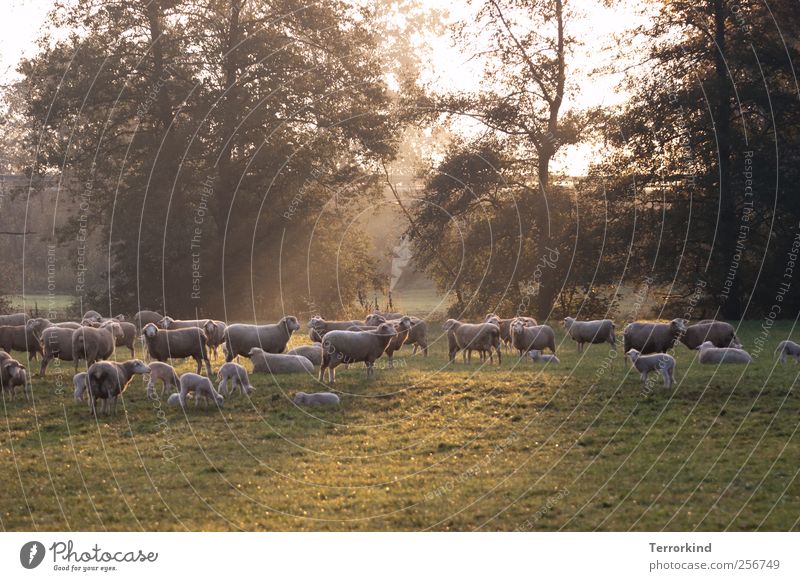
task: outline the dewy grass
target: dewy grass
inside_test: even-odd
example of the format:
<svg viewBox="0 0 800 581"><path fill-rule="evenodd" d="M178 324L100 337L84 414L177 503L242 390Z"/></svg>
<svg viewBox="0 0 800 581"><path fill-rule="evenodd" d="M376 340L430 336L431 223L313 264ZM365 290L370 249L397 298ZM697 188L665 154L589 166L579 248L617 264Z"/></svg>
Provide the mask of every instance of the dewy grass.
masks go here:
<svg viewBox="0 0 800 581"><path fill-rule="evenodd" d="M800 499L798 476L800 408L796 389L800 365L775 365L773 349L790 332L790 324L776 324L760 357L751 366L699 366L695 354L681 345L675 348L677 388L668 391L657 383L643 391L637 372L624 369L621 351L613 358L606 345L592 346L581 356L557 328L561 365L544 367L506 354L502 366L446 365L446 339L439 337L426 360L405 348L396 354L396 369L377 368L375 380L365 380L363 366L352 366L336 375L343 406L334 410L298 409L289 401L294 391L314 392L323 389L312 376L251 376L257 392L251 398L229 397L223 409L188 406L185 412L146 398L143 380L136 378L118 406L117 418L94 420L71 395L71 363L51 366L47 380L34 379L34 403L3 401L0 524L4 530L545 530L798 530ZM759 323L745 323L738 334L747 348L760 332ZM299 335L291 347L307 340Z"/></svg>

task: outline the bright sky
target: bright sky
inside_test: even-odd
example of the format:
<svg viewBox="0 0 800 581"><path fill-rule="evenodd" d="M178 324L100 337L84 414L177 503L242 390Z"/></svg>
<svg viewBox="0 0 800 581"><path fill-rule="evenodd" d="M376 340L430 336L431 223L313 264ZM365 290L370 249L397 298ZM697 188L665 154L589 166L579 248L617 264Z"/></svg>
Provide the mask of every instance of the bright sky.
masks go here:
<svg viewBox="0 0 800 581"><path fill-rule="evenodd" d="M581 14L579 20L574 21L571 33L583 43L572 62L582 65L571 72L580 79L580 94L576 96L574 104L580 107L617 104L626 96L615 92L619 78L612 75L590 75L590 71L617 58L613 36L630 28L638 22L636 16L602 6L597 0L584 0L573 3ZM4 41L0 45L0 80L13 79L15 66L21 57L31 55L36 49L35 43L48 12L54 3L50 0L3 0L4 15L0 22L0 33ZM425 73L425 79L443 87L471 89L480 73L465 54L452 47L449 38L437 38L432 35L425 40L433 47L430 67ZM564 151L554 162L554 170L573 175L584 174L594 153L593 148L587 145ZM451 19L464 18L465 9L451 0L422 0L426 4L438 10L449 10ZM572 104L565 102L565 108Z"/></svg>

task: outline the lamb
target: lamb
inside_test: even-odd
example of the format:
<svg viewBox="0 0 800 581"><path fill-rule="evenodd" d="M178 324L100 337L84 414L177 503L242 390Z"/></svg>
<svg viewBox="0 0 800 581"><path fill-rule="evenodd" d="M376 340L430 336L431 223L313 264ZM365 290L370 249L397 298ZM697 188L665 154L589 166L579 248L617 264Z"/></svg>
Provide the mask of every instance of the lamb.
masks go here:
<svg viewBox="0 0 800 581"><path fill-rule="evenodd" d="M74 391L74 397L75 401L81 403L83 400L84 395L87 391L88 385L88 372L81 372L74 375L73 379Z"/></svg>
<svg viewBox="0 0 800 581"><path fill-rule="evenodd" d="M248 356L252 348L259 348L269 353L283 353L294 331L298 330L300 326L295 316L285 316L278 323L265 325L235 324L228 326L225 331L226 362L230 362L237 355Z"/></svg>
<svg viewBox="0 0 800 581"><path fill-rule="evenodd" d="M97 399L103 399L103 406L101 412L107 415L115 415L117 398L124 392L135 374L145 374L149 372L149 368L142 360L134 359L122 363L103 361L92 363L87 372L87 378L89 398L89 403L92 415L97 415Z"/></svg>
<svg viewBox="0 0 800 581"><path fill-rule="evenodd" d="M408 317L412 325L405 340L405 345L413 345L412 355L415 355L420 348L426 357L428 356L428 326L426 321L413 317ZM366 318L366 323L376 327L383 323L388 322L394 323L404 318L397 319L388 319L380 315L374 313Z"/></svg>
<svg viewBox="0 0 800 581"><path fill-rule="evenodd" d="M3 361L0 365L0 388L4 392L9 392L12 400L15 399L17 387L21 386L27 402L30 400L30 388L25 367L19 362L12 358Z"/></svg>
<svg viewBox="0 0 800 581"><path fill-rule="evenodd" d="M598 344L608 342L616 351L615 326L613 321L609 319L586 321L579 321L572 317L566 317L564 320L564 326L570 336L578 345L578 352L581 353L584 349L584 344Z"/></svg>
<svg viewBox="0 0 800 581"><path fill-rule="evenodd" d="M287 352L288 355L294 355L303 356L310 360L315 367L321 365L322 361L322 351L321 344L316 343L312 345L305 345L297 347Z"/></svg>
<svg viewBox="0 0 800 581"><path fill-rule="evenodd" d="M7 351L14 350L27 352L31 359L35 359L37 355L42 353L42 348L39 335L34 330L27 327L25 324L10 326L0 326L0 349Z"/></svg>
<svg viewBox="0 0 800 581"><path fill-rule="evenodd" d="M531 359L534 363L547 363L558 364L561 362L556 355L552 354L544 354L539 350L534 349L529 351L528 354Z"/></svg>
<svg viewBox="0 0 800 581"><path fill-rule="evenodd" d="M676 364L675 360L671 355L664 353L646 355L635 349L631 349L626 352L626 359L630 359L633 365L640 373L643 387L645 387L649 373L655 371L661 374L665 387L670 388L674 385L675 381L674 375Z"/></svg>
<svg viewBox="0 0 800 581"><path fill-rule="evenodd" d="M223 407L224 403L224 397L214 389L212 382L209 378L193 373L185 373L180 378L180 389L178 401L182 407L185 407L187 396L191 391L194 395L196 407L202 397L205 407L208 407L208 400L211 399L216 403L218 407ZM174 401L171 395L169 401Z"/></svg>
<svg viewBox="0 0 800 581"><path fill-rule="evenodd" d="M17 326L26 324L30 317L25 313L16 313L18 314L0 315L0 326Z"/></svg>
<svg viewBox="0 0 800 581"><path fill-rule="evenodd" d="M454 319L448 319L441 327L448 333L449 353L450 363L454 362L456 352L461 349L463 361L471 360L471 351L476 350L481 353L481 359L487 351L491 362L493 362L493 351L497 351L498 365L501 361L501 348L500 327L491 323L481 323L475 324L463 323ZM450 339L452 334L452 342Z"/></svg>
<svg viewBox="0 0 800 581"><path fill-rule="evenodd" d="M796 362L800 363L800 344L790 340L780 341L775 354L780 356L780 361L782 364L786 362L787 357L793 357Z"/></svg>
<svg viewBox="0 0 800 581"><path fill-rule="evenodd" d="M269 353L258 347L253 347L248 355L253 363L253 373L260 373L281 374L296 373L305 373L314 374L314 365L307 358L298 355L278 354Z"/></svg>
<svg viewBox="0 0 800 581"><path fill-rule="evenodd" d="M139 330L143 330L145 326L151 323L157 325L165 316L155 311L145 310L141 310L134 315L134 322Z"/></svg>
<svg viewBox="0 0 800 581"><path fill-rule="evenodd" d="M77 373L78 361L85 358L88 367L100 360L107 359L113 354L117 338L123 334L118 322L105 322L99 328L84 326L79 329L72 331L72 356Z"/></svg>
<svg viewBox="0 0 800 581"><path fill-rule="evenodd" d="M512 344L514 348L518 350L520 357L529 351L534 350L542 350L548 347L554 355L556 351L555 344L555 335L553 330L549 325L526 326L524 321L517 320L511 325L512 339Z"/></svg>
<svg viewBox="0 0 800 581"><path fill-rule="evenodd" d="M156 399L155 389L159 381L163 383L160 395L163 395L165 388L172 387L175 391L179 391L179 378L175 368L166 363L155 361L148 365L150 370L147 379L146 391L148 399Z"/></svg>
<svg viewBox="0 0 800 581"><path fill-rule="evenodd" d="M244 367L236 363L229 362L222 365L219 370L217 376L218 384L217 389L223 396L227 396L229 392L234 393L238 387L239 393L243 395L250 395L254 390L250 383L247 371ZM231 386L230 391L227 387L230 380Z"/></svg>
<svg viewBox="0 0 800 581"><path fill-rule="evenodd" d="M741 364L750 364L753 360L751 355L744 350L739 348L731 347L718 348L710 341L706 341L698 347L700 352L699 361L702 364L720 364L724 363Z"/></svg>
<svg viewBox="0 0 800 581"><path fill-rule="evenodd" d="M320 382L324 381L325 372L327 369L331 386L335 381L335 368L341 364L348 364L363 361L366 365L368 378L374 375L374 363L385 351L391 341L397 333L393 325L383 322L378 328L372 331L354 331L334 330L327 332L322 341L323 359L320 368L319 378Z"/></svg>
<svg viewBox="0 0 800 581"><path fill-rule="evenodd" d="M203 330L195 327L185 329L167 330L159 329L154 323L149 323L144 327L143 334L150 358L165 362L169 359L179 359L191 357L197 362L197 374L201 372L204 362L209 377L213 374L207 351L207 338Z"/></svg>
<svg viewBox="0 0 800 581"><path fill-rule="evenodd" d="M327 332L334 330L357 330L351 329L365 324L358 320L340 321L327 321L318 316L311 318L307 325L309 329L309 336L312 341L321 343L324 336Z"/></svg>
<svg viewBox="0 0 800 581"><path fill-rule="evenodd" d="M633 322L627 325L623 330L624 350L627 354L632 348L643 354L648 354L661 352L665 353L674 346L679 337L686 331L685 322L681 319L674 319L668 323Z"/></svg>
<svg viewBox="0 0 800 581"><path fill-rule="evenodd" d="M44 330L42 334L41 341L43 348L43 356L39 374L40 378L45 376L47 367L50 361L57 359L64 361L73 361L73 345L72 341L74 330L69 328L63 328L55 326Z"/></svg>
<svg viewBox="0 0 800 581"><path fill-rule="evenodd" d="M501 339L506 347L510 347L511 343L511 325L515 320L519 319L525 322L526 326L536 326L538 323L534 318L521 316L507 319L503 319L493 313L488 313L483 322L496 324L500 329Z"/></svg>
<svg viewBox="0 0 800 581"><path fill-rule="evenodd" d="M340 399L337 394L328 392L321 392L309 394L302 392L297 392L294 397L293 400L296 405L301 405L311 407L317 407L338 406L340 403Z"/></svg>
<svg viewBox="0 0 800 581"><path fill-rule="evenodd" d="M708 321L695 324L687 327L685 332L681 335L680 340L686 347L692 350L696 349L703 343L707 341L711 342L717 347L733 347L740 348L741 345L736 335L734 327L730 324L726 322L714 321Z"/></svg>

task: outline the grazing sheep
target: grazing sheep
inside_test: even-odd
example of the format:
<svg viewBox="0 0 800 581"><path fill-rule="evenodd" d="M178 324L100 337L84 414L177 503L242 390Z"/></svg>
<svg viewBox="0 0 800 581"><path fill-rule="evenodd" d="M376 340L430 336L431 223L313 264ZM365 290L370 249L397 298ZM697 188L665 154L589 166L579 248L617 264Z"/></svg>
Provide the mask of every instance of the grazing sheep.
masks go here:
<svg viewBox="0 0 800 581"><path fill-rule="evenodd" d="M87 380L91 414L97 416L97 408L96 403L98 399L103 399L103 407L101 411L107 415L115 415L117 397L124 392L135 374L145 374L149 372L148 366L141 360L135 359L120 363L108 361L102 361L91 364L87 372Z"/></svg>
<svg viewBox="0 0 800 581"><path fill-rule="evenodd" d="M700 352L699 361L702 364L720 364L724 363L741 364L750 364L753 360L751 355L744 350L739 348L729 347L721 348L715 347L711 341L706 341L698 347Z"/></svg>
<svg viewBox="0 0 800 581"><path fill-rule="evenodd" d="M54 359L58 359L64 361L73 361L73 345L72 341L74 330L70 328L65 328L54 326L44 330L42 334L41 341L43 348L43 356L39 374L40 377L44 377L49 363Z"/></svg>
<svg viewBox="0 0 800 581"><path fill-rule="evenodd" d="M85 394L87 393L88 383L88 372L81 372L74 375L73 379L74 391L74 397L75 401L81 403Z"/></svg>
<svg viewBox="0 0 800 581"><path fill-rule="evenodd" d="M179 359L191 357L197 362L197 374L201 372L204 362L209 377L213 374L207 351L207 338L203 330L195 327L185 329L167 330L159 329L154 323L149 323L144 327L143 336L151 358L165 363L168 359Z"/></svg>
<svg viewBox="0 0 800 581"><path fill-rule="evenodd" d="M786 362L787 357L793 357L797 363L800 363L800 344L790 340L780 341L775 354L780 356L780 361L782 364Z"/></svg>
<svg viewBox="0 0 800 581"><path fill-rule="evenodd" d="M314 374L314 365L306 357L297 355L279 354L269 353L260 348L254 347L248 354L253 364L253 373L260 373L281 374L296 373L307 373Z"/></svg>
<svg viewBox="0 0 800 581"><path fill-rule="evenodd" d="M181 407L185 407L187 396L190 392L194 394L195 404L195 408L198 404L200 399L203 399L205 407L208 407L208 400L211 399L216 403L218 407L223 407L224 403L224 397L214 389L212 382L209 378L193 373L185 373L180 378L180 385L179 402Z"/></svg>
<svg viewBox="0 0 800 581"><path fill-rule="evenodd" d="M302 392L297 392L294 397L293 400L296 405L301 405L309 407L319 407L338 406L340 403L340 399L338 395L330 392L321 392L309 394Z"/></svg>
<svg viewBox="0 0 800 581"><path fill-rule="evenodd" d="M582 352L586 343L593 344L597 344L607 342L616 350L615 328L614 322L609 319L586 321L578 321L572 317L566 317L564 320L564 326L570 336L578 345L578 353Z"/></svg>
<svg viewBox="0 0 800 581"><path fill-rule="evenodd" d="M168 398L167 405L175 407L179 406L183 407L181 400L180 393L172 393Z"/></svg>
<svg viewBox="0 0 800 581"><path fill-rule="evenodd" d="M559 364L560 362L557 356L553 354L544 354L539 350L534 349L528 352L529 356L534 363L545 363Z"/></svg>
<svg viewBox="0 0 800 581"><path fill-rule="evenodd" d="M635 368L640 372L643 387L646 387L646 383L649 373L655 371L661 374L665 387L669 388L673 386L675 381L674 373L676 365L675 359L671 355L664 353L645 355L634 349L626 351L626 358L630 360Z"/></svg>
<svg viewBox="0 0 800 581"><path fill-rule="evenodd" d="M696 349L703 343L707 341L713 343L717 347L733 347L740 348L741 345L735 333L734 327L730 324L726 322L714 321L708 321L695 324L687 327L685 332L681 335L680 340L686 347L692 350Z"/></svg>
<svg viewBox="0 0 800 581"><path fill-rule="evenodd" d="M18 314L0 315L0 326L17 326L26 324L30 317L25 313L16 313Z"/></svg>
<svg viewBox="0 0 800 581"><path fill-rule="evenodd" d="M0 350L0 363L5 360L12 359L12 356L8 353L6 351Z"/></svg>
<svg viewBox="0 0 800 581"><path fill-rule="evenodd" d="M464 362L471 361L472 350L478 350L483 360L485 353L489 354L490 362L493 362L493 351L496 351L499 365L502 361L500 348L501 342L499 326L492 323L481 323L475 324L463 323L454 319L449 319L441 326L448 334L448 342L450 349L449 355L450 363L454 362L455 355L458 350L462 350L462 358ZM449 340L451 333L453 341Z"/></svg>
<svg viewBox="0 0 800 581"><path fill-rule="evenodd" d="M534 350L542 350L548 347L555 355L555 335L553 330L549 325L526 326L524 322L519 320L512 323L511 327L512 335L512 344L514 348L518 350L520 357L529 351Z"/></svg>
<svg viewBox="0 0 800 581"><path fill-rule="evenodd" d="M79 359L87 360L87 366L90 366L99 360L108 359L114 352L116 341L123 334L118 322L106 322L97 327L84 326L79 329L72 331L72 355L77 373Z"/></svg>
<svg viewBox="0 0 800 581"><path fill-rule="evenodd" d="M39 335L33 330L27 327L26 324L11 326L0 326L0 348L6 351L10 351L14 350L27 352L31 359L36 359L37 354L42 354L42 348Z"/></svg>
<svg viewBox="0 0 800 581"><path fill-rule="evenodd" d="M311 318L307 324L310 339L314 342L322 342L322 339L327 332L334 330L358 330L352 328L364 325L361 321L356 320L342 321L327 321L317 316Z"/></svg>
<svg viewBox="0 0 800 581"><path fill-rule="evenodd" d="M160 395L163 395L165 389L171 386L175 391L179 391L179 378L175 368L166 363L155 361L148 365L150 371L148 377L144 378L148 381L146 388L147 397L150 399L156 399L155 389L159 381L163 383Z"/></svg>
<svg viewBox="0 0 800 581"><path fill-rule="evenodd" d="M539 323L533 318L529 317L516 317L507 319L503 319L493 313L488 313L483 322L496 324L500 329L501 340L508 349L511 345L511 324L518 319L523 321L528 326L535 326Z"/></svg>
<svg viewBox="0 0 800 581"><path fill-rule="evenodd" d="M285 316L276 324L261 325L239 324L230 325L225 329L226 361L230 362L237 355L248 356L252 348L259 348L268 353L283 353L294 331L298 330L300 326L295 316Z"/></svg>
<svg viewBox="0 0 800 581"><path fill-rule="evenodd" d="M240 394L245 395L250 395L255 389L250 383L248 374L246 368L236 363L229 362L222 365L219 370L217 376L218 384L217 388L218 392L225 396L236 392L237 388ZM227 387L230 380L231 386L230 391Z"/></svg>
<svg viewBox="0 0 800 581"><path fill-rule="evenodd" d="M30 388L25 367L19 362L12 358L8 358L0 363L0 388L4 392L9 392L12 400L16 397L16 388L21 386L27 402L30 400Z"/></svg>
<svg viewBox="0 0 800 581"><path fill-rule="evenodd" d="M412 325L403 344L413 346L412 355L416 354L418 349L421 349L426 357L428 356L428 326L426 321L413 317L405 317L409 319ZM367 317L365 321L367 325L376 327L385 322L396 323L404 318L396 319L387 319L381 315L373 313Z"/></svg>
<svg viewBox="0 0 800 581"><path fill-rule="evenodd" d="M294 355L303 356L310 360L315 367L321 365L322 361L322 350L320 342L312 345L305 345L297 347L287 352L287 355Z"/></svg>
<svg viewBox="0 0 800 581"><path fill-rule="evenodd" d="M145 326L151 323L157 325L165 316L157 312L147 310L143 310L136 313L133 318L138 330L143 330Z"/></svg>
<svg viewBox="0 0 800 581"><path fill-rule="evenodd" d="M681 319L674 319L668 323L635 322L628 324L623 330L624 350L627 354L632 348L643 354L648 354L660 352L664 353L673 347L678 339L686 330L685 322Z"/></svg>
<svg viewBox="0 0 800 581"><path fill-rule="evenodd" d="M334 330L327 332L322 340L323 359L320 368L319 380L324 382L325 372L327 369L331 386L335 381L335 369L338 365L362 362L366 364L368 378L374 375L374 363L385 351L390 342L397 334L394 326L388 323L382 323L377 329L370 331L356 331Z"/></svg>
<svg viewBox="0 0 800 581"><path fill-rule="evenodd" d="M204 326L203 328L206 333L208 341L208 346L216 361L218 354L218 347L223 344L225 340L225 332L228 326L223 321L209 320Z"/></svg>

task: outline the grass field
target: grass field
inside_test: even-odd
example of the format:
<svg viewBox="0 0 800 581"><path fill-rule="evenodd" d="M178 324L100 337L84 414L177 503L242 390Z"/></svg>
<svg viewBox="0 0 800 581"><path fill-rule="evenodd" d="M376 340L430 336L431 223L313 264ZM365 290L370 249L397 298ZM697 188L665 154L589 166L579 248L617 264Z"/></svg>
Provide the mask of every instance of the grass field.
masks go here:
<svg viewBox="0 0 800 581"><path fill-rule="evenodd" d="M135 380L118 407L117 418L95 420L71 398L72 367L52 365L47 380L34 380L35 403L3 401L0 524L4 530L475 530L798 530L800 513L798 365L776 366L771 355L776 343L790 334L789 324L775 325L764 350L751 367L699 367L693 352L677 347L679 386L671 392L657 384L644 393L635 373L625 373L621 356L612 359L604 346L594 346L581 358L570 341L560 347L561 366L544 369L506 356L501 367L446 366L445 347L439 340L426 360L401 350L395 370L377 369L377 379L365 381L361 366L338 373L338 389L344 393L342 409L315 413L293 407L286 394L318 390L312 377L253 377L257 390L251 399L231 399L224 408L176 410L146 399L141 380ZM739 331L746 346L752 346L761 325L747 322Z"/></svg>

